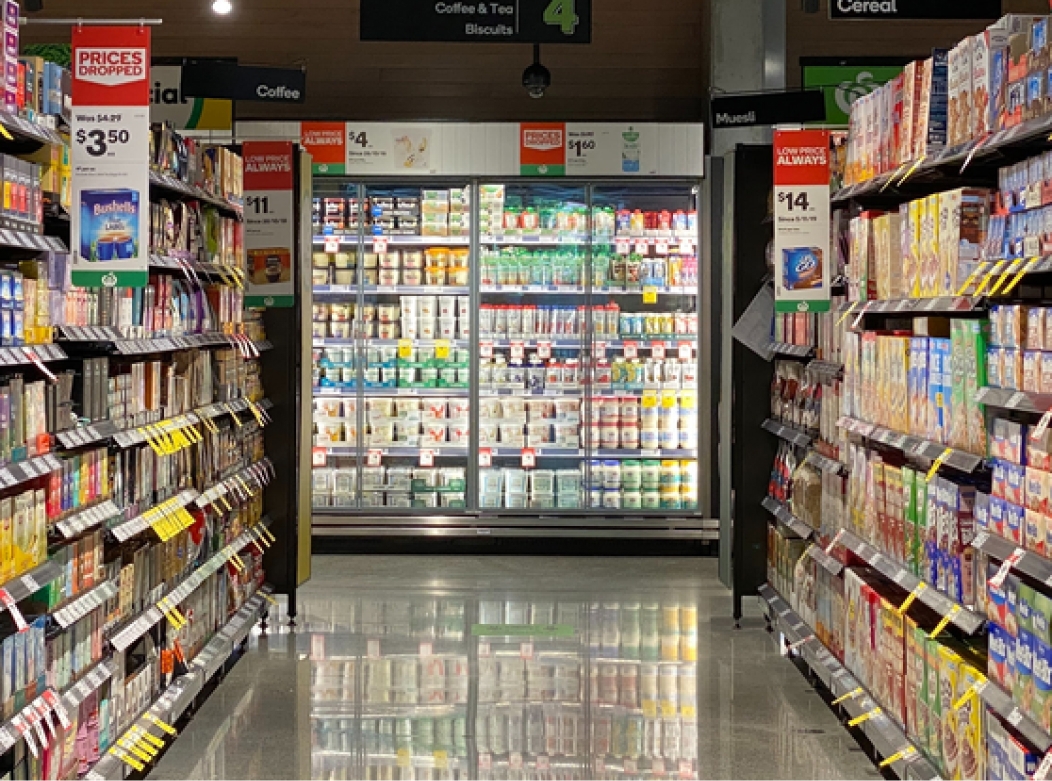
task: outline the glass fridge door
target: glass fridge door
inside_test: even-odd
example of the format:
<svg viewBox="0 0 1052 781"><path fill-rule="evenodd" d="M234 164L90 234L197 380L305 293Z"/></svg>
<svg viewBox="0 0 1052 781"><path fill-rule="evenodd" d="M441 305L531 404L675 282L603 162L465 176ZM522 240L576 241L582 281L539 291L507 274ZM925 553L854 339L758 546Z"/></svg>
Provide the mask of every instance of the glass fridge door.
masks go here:
<svg viewBox="0 0 1052 781"><path fill-rule="evenodd" d="M589 257L587 189L584 185L517 183L480 185L479 222L480 239L479 390L479 504L483 513L549 510L575 510L582 507L584 454L581 431L586 396L582 357L585 336L586 280Z"/></svg>
<svg viewBox="0 0 1052 781"><path fill-rule="evenodd" d="M593 211L592 264L586 325L591 363L590 396L585 405L587 425L583 433L589 457L585 470L588 508L608 514L654 512L666 515L697 512L699 479L698 328L697 195L692 184L593 185L589 196Z"/></svg>
<svg viewBox="0 0 1052 781"><path fill-rule="evenodd" d="M343 232L349 245L322 254L331 257L331 285L315 284L315 322L328 322L325 339L315 333L315 356L321 377L316 381L315 427L319 445L328 456L324 470L315 472L315 506L344 507L389 518L427 514L460 515L466 510L471 409L470 187L465 183L400 183L347 186L343 194ZM342 205L325 196L321 202L323 244L340 237L335 226L325 221ZM317 494L328 485L329 501Z"/></svg>

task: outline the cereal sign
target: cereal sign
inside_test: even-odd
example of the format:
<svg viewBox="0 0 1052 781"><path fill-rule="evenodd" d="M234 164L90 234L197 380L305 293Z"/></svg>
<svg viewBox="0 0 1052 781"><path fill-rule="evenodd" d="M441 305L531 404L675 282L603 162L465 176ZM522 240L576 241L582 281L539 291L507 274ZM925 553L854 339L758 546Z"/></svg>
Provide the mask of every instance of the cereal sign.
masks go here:
<svg viewBox="0 0 1052 781"><path fill-rule="evenodd" d="M75 27L72 34L72 84L71 161L73 172L73 198L71 247L73 284L86 287L144 287L148 280L149 244L149 80L150 28L143 26L126 27Z"/></svg>
<svg viewBox="0 0 1052 781"><path fill-rule="evenodd" d="M776 310L782 312L820 312L829 310L831 294L830 221L830 187L829 132L824 130L779 130L775 132L774 153L774 214L775 286Z"/></svg>

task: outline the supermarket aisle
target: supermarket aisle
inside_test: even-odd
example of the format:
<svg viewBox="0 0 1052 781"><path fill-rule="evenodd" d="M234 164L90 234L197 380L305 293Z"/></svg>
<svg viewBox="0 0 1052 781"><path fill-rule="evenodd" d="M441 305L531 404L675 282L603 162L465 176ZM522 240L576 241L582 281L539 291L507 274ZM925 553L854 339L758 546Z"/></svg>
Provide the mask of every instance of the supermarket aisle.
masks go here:
<svg viewBox="0 0 1052 781"><path fill-rule="evenodd" d="M304 589L300 628L253 640L253 645L150 776L164 779L281 778L353 779L526 778L653 778L663 767L668 778L868 778L878 774L801 674L778 655L758 618L736 633L731 627L729 597L715 577L715 560L389 557L316 557L314 580ZM628 660L658 654L669 661L657 664Z"/></svg>

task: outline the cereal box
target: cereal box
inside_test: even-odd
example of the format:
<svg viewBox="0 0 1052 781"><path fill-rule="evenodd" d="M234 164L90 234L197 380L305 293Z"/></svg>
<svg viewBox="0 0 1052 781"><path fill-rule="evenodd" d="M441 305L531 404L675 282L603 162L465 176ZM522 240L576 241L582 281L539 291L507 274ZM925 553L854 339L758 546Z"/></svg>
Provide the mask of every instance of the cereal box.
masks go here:
<svg viewBox="0 0 1052 781"><path fill-rule="evenodd" d="M937 645L936 652L938 659L938 700L941 741L941 769L944 778L951 779L958 778L960 770L959 713L952 708L960 695L961 671L963 661L959 654L947 646L931 641Z"/></svg>

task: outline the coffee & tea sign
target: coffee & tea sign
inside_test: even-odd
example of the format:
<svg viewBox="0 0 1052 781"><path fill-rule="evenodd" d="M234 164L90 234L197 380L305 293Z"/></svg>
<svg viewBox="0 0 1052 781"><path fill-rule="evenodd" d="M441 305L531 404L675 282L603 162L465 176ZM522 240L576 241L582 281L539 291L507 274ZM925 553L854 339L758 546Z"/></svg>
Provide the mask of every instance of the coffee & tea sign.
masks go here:
<svg viewBox="0 0 1052 781"><path fill-rule="evenodd" d="M73 191L71 223L72 282L85 287L144 287L148 280L149 246L149 90L150 28L143 26L115 27L75 27L72 34L72 72L71 156Z"/></svg>
<svg viewBox="0 0 1052 781"><path fill-rule="evenodd" d="M291 142L247 142L243 145L245 201L245 242L248 259L248 283L246 293L246 306L289 307L294 306L294 256L293 252L295 233L294 210L295 152Z"/></svg>

